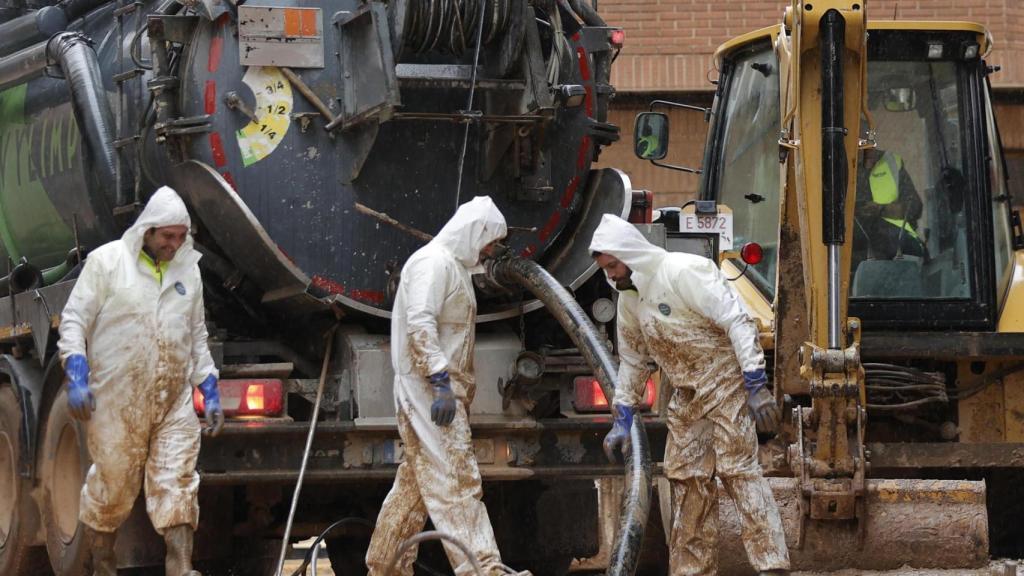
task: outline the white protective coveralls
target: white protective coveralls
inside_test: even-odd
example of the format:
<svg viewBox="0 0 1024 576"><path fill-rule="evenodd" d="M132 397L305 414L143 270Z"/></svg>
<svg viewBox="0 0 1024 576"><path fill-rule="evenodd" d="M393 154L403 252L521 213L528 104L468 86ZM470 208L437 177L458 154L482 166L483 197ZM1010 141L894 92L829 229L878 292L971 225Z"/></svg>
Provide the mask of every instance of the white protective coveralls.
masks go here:
<svg viewBox="0 0 1024 576"><path fill-rule="evenodd" d="M382 576L400 543L423 530L428 515L437 529L462 541L478 560L486 576L505 574L482 495L481 479L472 445L468 415L475 389L473 366L476 306L471 274L478 269L481 249L506 235L505 219L489 197L477 197L461 206L436 237L409 258L402 270L391 319L391 353L395 372L394 393L399 431L404 444L405 459L398 468L395 482L380 511L366 558L370 576ZM446 370L450 373L452 389L458 401L454 421L444 428L431 421L431 408L434 398L429 376ZM446 552L457 576L473 574L471 565L457 548L444 542ZM397 571L403 575L412 575L417 551L415 547L399 561Z"/></svg>
<svg viewBox="0 0 1024 576"><path fill-rule="evenodd" d="M648 375L647 359L655 362L674 387L668 408L669 435L664 460L665 474L671 482L674 507L670 540L670 572L673 576L717 573L718 503L716 475L734 502L742 523L742 537L751 564L757 571L789 569L789 558L777 505L757 460L757 440L754 421L749 412L742 372L765 367L756 326L733 289L713 261L696 255L668 252L649 243L633 225L613 215L605 215L594 235L590 250L615 257L632 270L631 280L637 289L618 292L617 339L620 361L615 404L639 406Z"/></svg>
<svg viewBox="0 0 1024 576"><path fill-rule="evenodd" d="M157 533L178 525L198 526L198 475L195 469L200 443L200 426L192 401L192 389L217 370L208 349L198 254L189 235L166 267L161 283L151 265L140 259L144 234L150 228L177 225L190 226L190 217L182 200L172 189L164 187L155 192L136 222L123 236L92 251L61 315L59 349L62 362L74 354L86 354L90 368L89 387L95 399L95 411L86 423L88 448L93 461L81 494L80 521L100 532L114 532L129 514L144 476L147 512Z"/></svg>

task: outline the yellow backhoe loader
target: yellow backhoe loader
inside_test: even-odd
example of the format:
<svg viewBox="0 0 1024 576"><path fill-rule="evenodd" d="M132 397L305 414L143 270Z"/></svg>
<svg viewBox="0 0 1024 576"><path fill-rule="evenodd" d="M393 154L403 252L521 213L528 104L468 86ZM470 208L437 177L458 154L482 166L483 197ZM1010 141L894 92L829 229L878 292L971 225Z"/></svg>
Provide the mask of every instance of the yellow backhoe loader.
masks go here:
<svg viewBox="0 0 1024 576"><path fill-rule="evenodd" d="M716 202L710 215L707 202L684 208L682 218L720 232L737 251L722 251L722 262L760 323L773 365L775 396L791 417L781 435L762 444L761 455L783 514L794 569L929 567L969 568L989 562L991 520L1009 528L1012 509L1000 486L1024 463L1024 255L1019 217L1013 210L987 76L998 70L985 62L993 42L984 27L973 23L870 20L863 0L792 2L781 24L736 38L717 50L718 83L701 174L700 198ZM674 104L658 102L637 118L636 155L667 167L668 119L658 108ZM723 501L724 536L720 556L723 573L748 573L731 508ZM759 245L763 256L757 264L746 265L737 252L749 242Z"/></svg>

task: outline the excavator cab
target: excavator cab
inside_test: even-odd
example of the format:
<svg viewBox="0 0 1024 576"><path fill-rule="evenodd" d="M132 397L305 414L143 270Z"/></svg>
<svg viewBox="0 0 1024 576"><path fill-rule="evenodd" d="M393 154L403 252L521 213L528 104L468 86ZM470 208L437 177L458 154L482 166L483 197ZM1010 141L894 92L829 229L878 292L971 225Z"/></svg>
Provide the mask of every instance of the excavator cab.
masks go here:
<svg viewBox="0 0 1024 576"><path fill-rule="evenodd" d="M984 61L992 42L985 28L973 23L869 21L861 4L830 0L811 4L792 3L781 25L753 32L726 43L715 54L720 73L702 166L699 197L732 210L732 245L755 243L762 248L762 261L746 266L736 253L723 252L723 268L729 268L742 297L764 328L776 397L792 416L784 432L762 446L762 463L768 461L796 569L929 567L964 568L981 566L988 561L988 518L985 482L969 479L964 461L981 463L970 443L983 410L1010 410L1011 393L991 384L1021 367L1022 292L1013 281L1021 240L1013 211L987 77L996 70ZM743 573L743 566L722 566L723 573ZM985 389L987 404L974 397Z"/></svg>
<svg viewBox="0 0 1024 576"><path fill-rule="evenodd" d="M1013 230L999 142L985 80L988 70L978 51L982 28L970 25L920 30L895 28L887 21L884 28L870 30L868 37L866 114L861 114L853 223L849 236L851 248L849 288L850 315L862 319L865 328L994 329L998 294L1004 294L1013 262ZM735 243L757 242L765 250L761 264L749 267L745 274L769 303L775 296L780 221L779 138L781 117L779 63L769 34L725 53L699 193L733 209ZM913 29L914 23L896 23Z"/></svg>

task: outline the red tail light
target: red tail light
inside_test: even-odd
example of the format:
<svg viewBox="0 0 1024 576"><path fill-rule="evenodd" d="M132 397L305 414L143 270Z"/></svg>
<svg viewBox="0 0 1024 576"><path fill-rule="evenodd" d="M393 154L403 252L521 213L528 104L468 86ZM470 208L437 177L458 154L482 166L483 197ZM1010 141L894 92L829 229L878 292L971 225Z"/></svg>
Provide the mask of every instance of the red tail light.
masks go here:
<svg viewBox="0 0 1024 576"><path fill-rule="evenodd" d="M602 390L598 380L590 376L582 376L574 378L574 405L577 412L603 412L609 410L609 403ZM653 378L649 378L646 383L645 392L640 408L647 411L655 404L657 391Z"/></svg>
<svg viewBox="0 0 1024 576"><path fill-rule="evenodd" d="M260 416L265 417L278 416L283 412L284 402L284 388L281 379L226 379L218 382L222 407L226 417ZM193 392L193 401L196 413L203 416L205 411L203 395L196 388Z"/></svg>
<svg viewBox="0 0 1024 576"><path fill-rule="evenodd" d="M625 40L625 34L624 30L620 29L615 30L611 31L609 40L612 45L620 49L623 45Z"/></svg>

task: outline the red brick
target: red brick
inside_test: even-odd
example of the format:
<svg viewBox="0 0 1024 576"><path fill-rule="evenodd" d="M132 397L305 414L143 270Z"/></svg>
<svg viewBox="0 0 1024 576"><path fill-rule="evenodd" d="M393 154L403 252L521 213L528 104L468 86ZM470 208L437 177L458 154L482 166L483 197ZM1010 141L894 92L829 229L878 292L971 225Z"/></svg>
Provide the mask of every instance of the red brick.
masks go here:
<svg viewBox="0 0 1024 576"><path fill-rule="evenodd" d="M710 55L714 49L735 36L778 23L790 2L786 0L755 0L714 3L703 0L599 0L600 11L611 24L623 26L627 33L626 49L615 67L624 66L626 54L633 56L634 71L614 72L618 90L629 92L641 91L653 86L681 91L708 91L714 89L706 81L704 72L710 65ZM1024 87L1024 0L871 0L867 10L870 18L889 20L897 6L900 19L943 20L973 20L989 26L996 41L996 48L989 60L1003 64L1003 71L992 78L996 87ZM700 71L693 63L698 61L707 62Z"/></svg>

